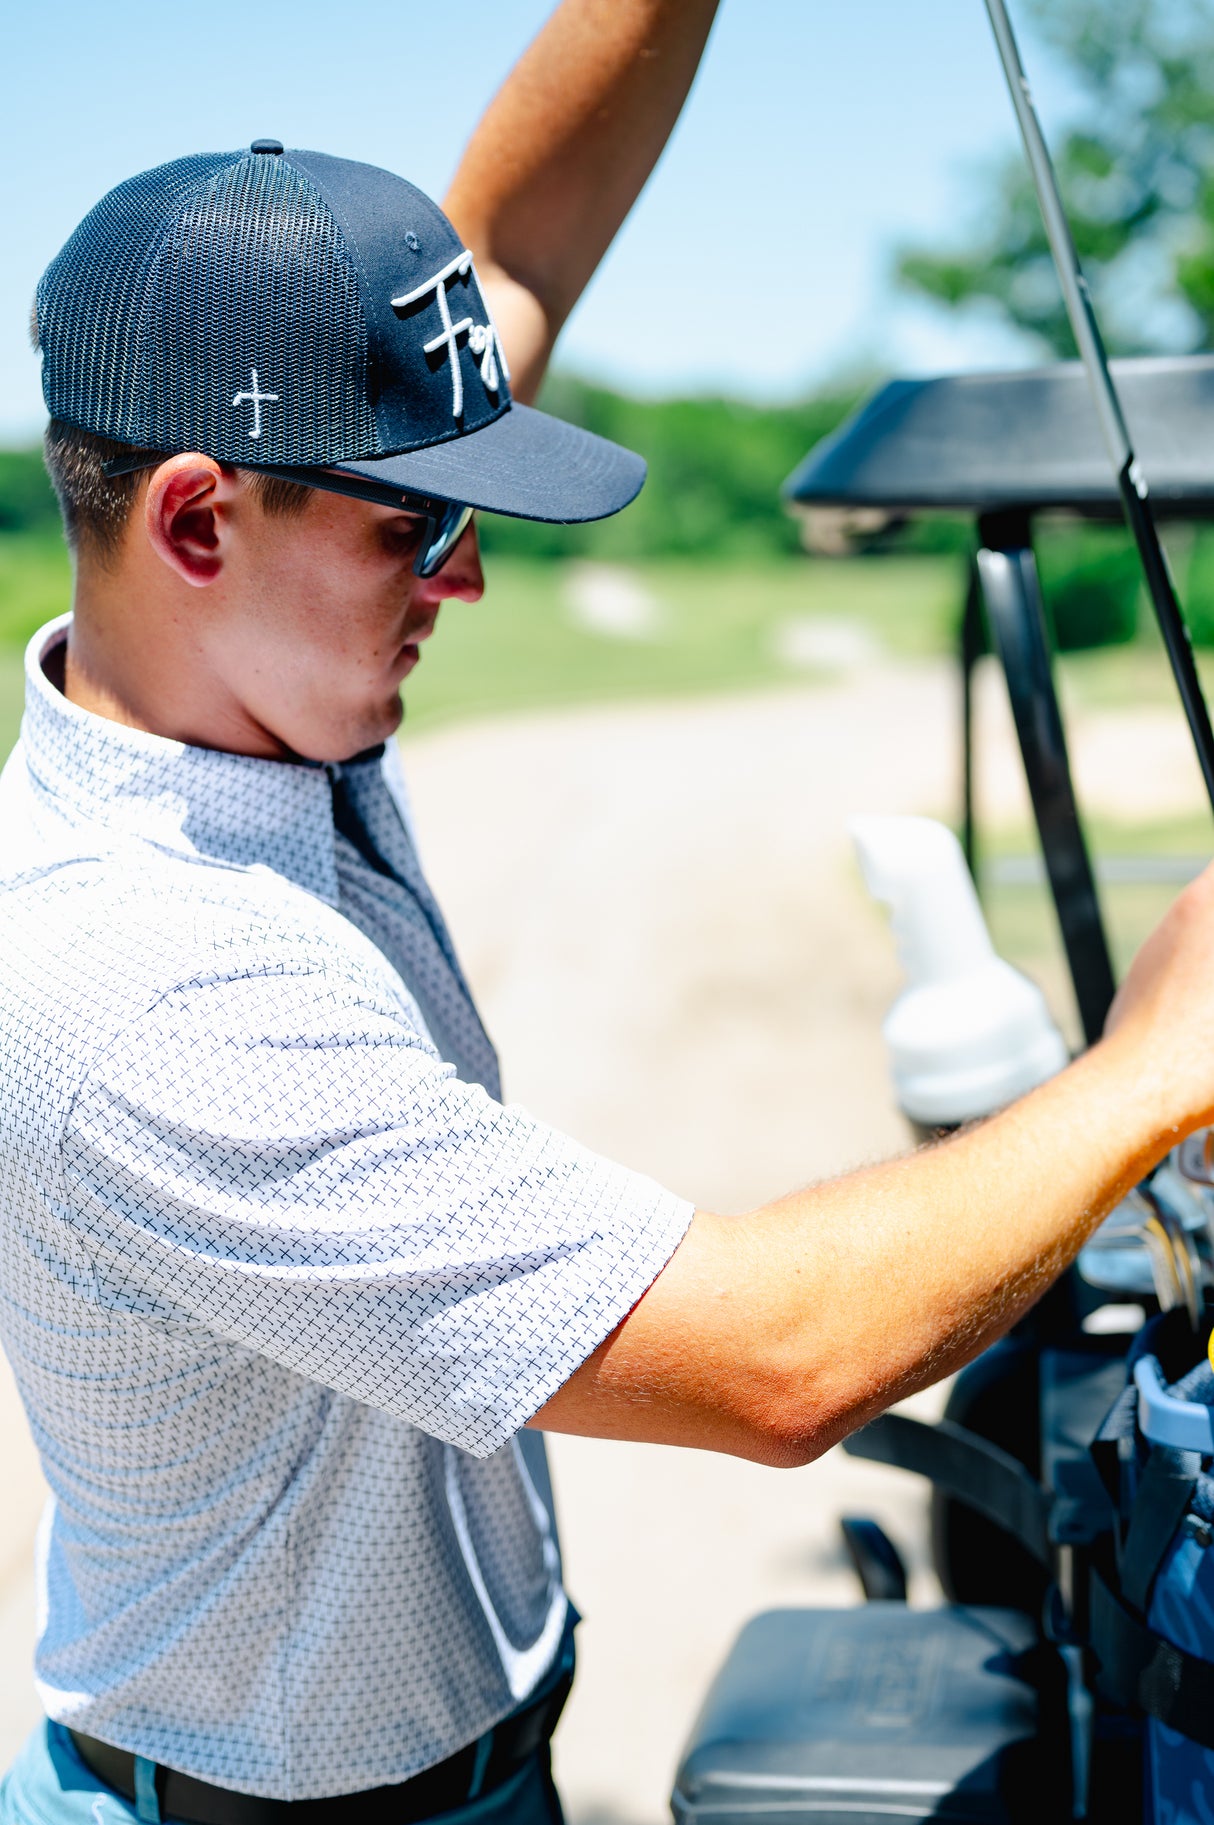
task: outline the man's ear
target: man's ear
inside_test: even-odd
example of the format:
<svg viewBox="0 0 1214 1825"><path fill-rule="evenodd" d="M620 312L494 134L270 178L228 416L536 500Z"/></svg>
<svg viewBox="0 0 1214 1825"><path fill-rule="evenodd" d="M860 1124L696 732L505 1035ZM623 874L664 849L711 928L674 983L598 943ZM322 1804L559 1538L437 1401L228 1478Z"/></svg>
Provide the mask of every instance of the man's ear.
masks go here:
<svg viewBox="0 0 1214 1825"><path fill-rule="evenodd" d="M159 557L186 583L201 588L215 581L223 567L225 523L238 486L234 472L202 454L188 453L169 458L152 473L145 496L144 517L147 538Z"/></svg>

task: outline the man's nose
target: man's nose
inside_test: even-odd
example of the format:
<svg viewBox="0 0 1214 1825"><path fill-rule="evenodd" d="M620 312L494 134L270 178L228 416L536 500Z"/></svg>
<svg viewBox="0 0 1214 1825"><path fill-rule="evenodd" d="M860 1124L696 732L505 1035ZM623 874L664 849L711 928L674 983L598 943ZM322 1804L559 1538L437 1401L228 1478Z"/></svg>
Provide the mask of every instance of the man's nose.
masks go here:
<svg viewBox="0 0 1214 1825"><path fill-rule="evenodd" d="M420 587L427 599L436 603L449 599L459 599L471 602L480 599L485 587L476 526L474 520L462 536L448 559L433 577L421 580Z"/></svg>

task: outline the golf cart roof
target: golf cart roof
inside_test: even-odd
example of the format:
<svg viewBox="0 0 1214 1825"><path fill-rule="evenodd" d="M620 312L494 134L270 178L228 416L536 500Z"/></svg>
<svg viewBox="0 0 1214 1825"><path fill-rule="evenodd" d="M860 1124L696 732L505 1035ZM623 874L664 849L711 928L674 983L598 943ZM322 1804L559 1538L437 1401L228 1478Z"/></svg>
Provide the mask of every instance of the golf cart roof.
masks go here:
<svg viewBox="0 0 1214 1825"><path fill-rule="evenodd" d="M1099 518L1120 518L1120 503L1083 368L1077 361L1037 370L890 381L834 433L814 447L784 486L787 499L804 505L985 512L1018 509L1068 510ZM1135 447L1157 514L1175 517L1214 516L1214 356L1132 359L1111 364Z"/></svg>

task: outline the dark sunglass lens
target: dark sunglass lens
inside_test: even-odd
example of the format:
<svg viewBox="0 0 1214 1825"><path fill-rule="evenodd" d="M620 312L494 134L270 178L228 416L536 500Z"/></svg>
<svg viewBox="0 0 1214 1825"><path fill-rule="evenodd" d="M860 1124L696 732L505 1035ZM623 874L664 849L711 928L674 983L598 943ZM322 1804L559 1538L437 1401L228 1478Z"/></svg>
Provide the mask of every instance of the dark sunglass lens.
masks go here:
<svg viewBox="0 0 1214 1825"><path fill-rule="evenodd" d="M432 538L415 565L416 574L423 577L433 576L444 564L472 520L474 509L457 503L450 503L435 522Z"/></svg>

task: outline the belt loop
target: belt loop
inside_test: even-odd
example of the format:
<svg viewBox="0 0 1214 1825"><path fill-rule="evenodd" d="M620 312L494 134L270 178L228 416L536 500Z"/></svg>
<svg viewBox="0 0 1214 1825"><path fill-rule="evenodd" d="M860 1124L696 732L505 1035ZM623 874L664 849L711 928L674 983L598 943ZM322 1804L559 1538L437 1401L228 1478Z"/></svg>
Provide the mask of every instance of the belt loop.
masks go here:
<svg viewBox="0 0 1214 1825"><path fill-rule="evenodd" d="M161 1812L156 1785L157 1763L136 1754L133 1758L134 1768L135 1806L137 1820L149 1822L153 1825L161 1825Z"/></svg>
<svg viewBox="0 0 1214 1825"><path fill-rule="evenodd" d="M477 1740L472 1773L467 1796L467 1800L475 1800L480 1794L488 1767L493 1745L494 1732L492 1728Z"/></svg>

